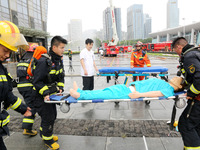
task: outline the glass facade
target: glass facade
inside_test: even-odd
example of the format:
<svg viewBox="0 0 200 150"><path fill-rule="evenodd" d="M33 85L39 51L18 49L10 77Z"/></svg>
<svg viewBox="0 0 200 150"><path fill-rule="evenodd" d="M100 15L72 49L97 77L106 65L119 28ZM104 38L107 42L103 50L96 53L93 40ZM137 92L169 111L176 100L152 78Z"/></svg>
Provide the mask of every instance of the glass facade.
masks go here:
<svg viewBox="0 0 200 150"><path fill-rule="evenodd" d="M0 0L0 20L6 20L14 22L14 23L20 27L24 27L34 29L43 31L47 31L47 26L46 28L47 22L47 14L48 4L48 0Z"/></svg>
<svg viewBox="0 0 200 150"><path fill-rule="evenodd" d="M14 23L19 27L20 31L25 37L28 42L35 42L46 47L47 47L47 34L48 36L47 29L47 18L48 0L0 0L0 20L6 20L10 21Z"/></svg>
<svg viewBox="0 0 200 150"><path fill-rule="evenodd" d="M0 20L10 20L10 16L9 5L8 0L0 0Z"/></svg>

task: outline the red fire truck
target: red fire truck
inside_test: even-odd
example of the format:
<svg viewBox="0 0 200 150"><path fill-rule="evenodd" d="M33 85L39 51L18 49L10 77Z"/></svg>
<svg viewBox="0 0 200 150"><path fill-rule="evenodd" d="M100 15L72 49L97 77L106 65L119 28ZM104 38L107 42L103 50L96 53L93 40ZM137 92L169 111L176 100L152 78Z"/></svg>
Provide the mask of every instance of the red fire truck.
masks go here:
<svg viewBox="0 0 200 150"><path fill-rule="evenodd" d="M147 43L143 44L143 49L149 51L164 51L171 52L172 50L172 45L171 47L172 42L163 42L161 43Z"/></svg>

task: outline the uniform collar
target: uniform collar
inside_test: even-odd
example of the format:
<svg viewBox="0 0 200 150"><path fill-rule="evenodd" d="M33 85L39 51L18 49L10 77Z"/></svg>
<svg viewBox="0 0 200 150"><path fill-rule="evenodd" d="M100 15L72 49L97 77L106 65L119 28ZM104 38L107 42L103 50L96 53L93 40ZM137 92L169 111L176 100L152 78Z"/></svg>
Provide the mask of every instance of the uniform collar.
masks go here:
<svg viewBox="0 0 200 150"><path fill-rule="evenodd" d="M189 49L195 46L187 44L184 48L183 46L182 54L188 50Z"/></svg>

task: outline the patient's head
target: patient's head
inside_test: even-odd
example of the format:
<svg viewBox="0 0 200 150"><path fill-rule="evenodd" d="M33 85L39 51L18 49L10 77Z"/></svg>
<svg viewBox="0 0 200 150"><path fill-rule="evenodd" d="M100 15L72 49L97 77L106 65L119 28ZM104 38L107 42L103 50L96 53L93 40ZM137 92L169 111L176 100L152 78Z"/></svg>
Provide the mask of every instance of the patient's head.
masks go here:
<svg viewBox="0 0 200 150"><path fill-rule="evenodd" d="M174 89L174 91L178 91L183 89L183 78L181 77L175 76L177 77L173 77L169 82L169 83Z"/></svg>

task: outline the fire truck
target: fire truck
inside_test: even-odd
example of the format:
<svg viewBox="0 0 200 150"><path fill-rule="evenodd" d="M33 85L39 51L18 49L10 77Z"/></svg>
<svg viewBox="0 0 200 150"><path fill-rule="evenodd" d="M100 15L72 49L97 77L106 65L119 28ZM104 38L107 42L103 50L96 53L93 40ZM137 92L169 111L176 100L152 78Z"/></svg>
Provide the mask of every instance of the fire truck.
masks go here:
<svg viewBox="0 0 200 150"><path fill-rule="evenodd" d="M147 43L143 44L143 49L149 51L156 51L154 52L162 51L171 52L172 50L172 45L171 47L172 43L173 42L164 42L160 43Z"/></svg>
<svg viewBox="0 0 200 150"><path fill-rule="evenodd" d="M117 33L116 26L116 22L115 18L114 7L112 3L112 0L110 0L110 10L112 22L112 27L113 33L112 40L109 41L109 43L103 43L102 45L104 50L105 56L117 56L118 53L119 55L119 48L117 47L116 46L119 40Z"/></svg>
<svg viewBox="0 0 200 150"><path fill-rule="evenodd" d="M119 52L122 53L132 52L133 48L132 46L117 46L118 49L119 47Z"/></svg>

